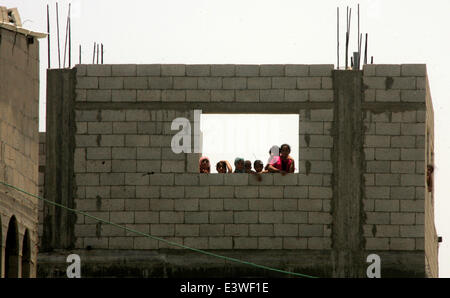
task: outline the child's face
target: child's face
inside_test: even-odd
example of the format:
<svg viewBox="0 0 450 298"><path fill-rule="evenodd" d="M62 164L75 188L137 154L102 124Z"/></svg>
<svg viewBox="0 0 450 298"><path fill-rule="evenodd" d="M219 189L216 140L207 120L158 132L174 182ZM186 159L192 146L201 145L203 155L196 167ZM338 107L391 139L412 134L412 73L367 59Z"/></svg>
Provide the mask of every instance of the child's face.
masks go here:
<svg viewBox="0 0 450 298"><path fill-rule="evenodd" d="M252 166L251 167L251 162L247 161L246 163L245 161L245 169L247 170L251 170Z"/></svg>
<svg viewBox="0 0 450 298"><path fill-rule="evenodd" d="M285 159L289 156L290 150L289 151L288 147L284 146L281 150L280 152L280 156L284 159Z"/></svg>
<svg viewBox="0 0 450 298"><path fill-rule="evenodd" d="M241 161L238 161L237 165L236 163L236 168L240 170L242 170L244 167L244 163L241 159Z"/></svg>
<svg viewBox="0 0 450 298"><path fill-rule="evenodd" d="M261 164L256 164L255 167L255 171L257 172L261 172L263 169L263 165Z"/></svg>
<svg viewBox="0 0 450 298"><path fill-rule="evenodd" d="M219 164L217 167L217 172L220 173L226 173L227 169L226 168L223 164Z"/></svg>

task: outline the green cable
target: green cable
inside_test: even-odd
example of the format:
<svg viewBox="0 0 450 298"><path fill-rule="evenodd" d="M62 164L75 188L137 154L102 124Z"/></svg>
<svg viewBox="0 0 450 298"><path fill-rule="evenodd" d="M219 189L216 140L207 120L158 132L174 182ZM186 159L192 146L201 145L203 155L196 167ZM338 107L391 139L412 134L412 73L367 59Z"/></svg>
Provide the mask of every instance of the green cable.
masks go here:
<svg viewBox="0 0 450 298"><path fill-rule="evenodd" d="M50 204L57 206L62 208L94 219L100 222L106 223L125 230L153 239L164 242L168 244L211 256L229 261L240 263L252 266L259 268L273 271L281 273L310 278L318 278L318 277L287 271L274 268L245 261L230 257L223 256L206 251L190 247L176 243L157 237L123 226L96 217L79 210L73 209L55 202L40 197L27 192L26 191L4 182L0 180L0 183L6 186L14 189L18 191L39 199Z"/></svg>

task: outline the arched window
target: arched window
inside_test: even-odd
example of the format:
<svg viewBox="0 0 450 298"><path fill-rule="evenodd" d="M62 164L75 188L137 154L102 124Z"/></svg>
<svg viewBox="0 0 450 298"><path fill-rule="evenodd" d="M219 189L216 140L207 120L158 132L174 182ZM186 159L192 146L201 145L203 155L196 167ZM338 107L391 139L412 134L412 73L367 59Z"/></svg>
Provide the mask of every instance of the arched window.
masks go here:
<svg viewBox="0 0 450 298"><path fill-rule="evenodd" d="M31 276L31 251L30 246L31 248L30 240L30 236L27 228L23 239L22 252L22 277L25 278L30 278Z"/></svg>
<svg viewBox="0 0 450 298"><path fill-rule="evenodd" d="M19 242L17 222L15 216L12 216L9 222L6 241L5 254L5 278L19 278Z"/></svg>

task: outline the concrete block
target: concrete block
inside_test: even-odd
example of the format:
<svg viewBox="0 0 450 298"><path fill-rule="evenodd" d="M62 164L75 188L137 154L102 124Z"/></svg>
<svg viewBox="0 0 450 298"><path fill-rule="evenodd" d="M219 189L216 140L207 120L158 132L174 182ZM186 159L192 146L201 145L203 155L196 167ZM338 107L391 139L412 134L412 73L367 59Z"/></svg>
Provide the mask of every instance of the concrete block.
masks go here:
<svg viewBox="0 0 450 298"><path fill-rule="evenodd" d="M112 93L111 90L102 90L90 89L86 91L86 101L91 102L106 102L111 101L112 97Z"/></svg>
<svg viewBox="0 0 450 298"><path fill-rule="evenodd" d="M199 202L199 210L204 211L218 211L227 210L225 209L224 208L224 203L223 199L211 199L207 198L209 199L200 199Z"/></svg>
<svg viewBox="0 0 450 298"><path fill-rule="evenodd" d="M172 89L173 87L173 78L171 77L148 77L148 85L149 89L161 89L159 90Z"/></svg>
<svg viewBox="0 0 450 298"><path fill-rule="evenodd" d="M364 95L363 100L366 102L374 102L376 98L376 90L374 89L367 89L365 90L364 91Z"/></svg>
<svg viewBox="0 0 450 298"><path fill-rule="evenodd" d="M415 147L415 143L416 141L414 136L392 136L390 137L391 141L391 147L394 148L413 148Z"/></svg>
<svg viewBox="0 0 450 298"><path fill-rule="evenodd" d="M379 102L400 102L400 90L394 90L390 89L392 90L376 90L376 101Z"/></svg>
<svg viewBox="0 0 450 298"><path fill-rule="evenodd" d="M75 174L77 186L92 186L99 185L99 174L91 173L81 173L79 174Z"/></svg>
<svg viewBox="0 0 450 298"><path fill-rule="evenodd" d="M308 212L298 211L283 211L283 223L308 223Z"/></svg>
<svg viewBox="0 0 450 298"><path fill-rule="evenodd" d="M125 210L127 211L131 211L148 210L149 208L149 200L145 199L126 199L125 202Z"/></svg>
<svg viewBox="0 0 450 298"><path fill-rule="evenodd" d="M150 143L149 142L149 136L145 135L125 135L125 146L130 147L148 147Z"/></svg>
<svg viewBox="0 0 450 298"><path fill-rule="evenodd" d="M363 79L363 84L367 86L370 89L385 89L386 87L386 77L365 76L364 76Z"/></svg>
<svg viewBox="0 0 450 298"><path fill-rule="evenodd" d="M166 199L160 198L158 199L150 199L150 210L154 211L158 211L162 210L167 211L173 211L174 209L174 199Z"/></svg>
<svg viewBox="0 0 450 298"><path fill-rule="evenodd" d="M185 163L183 160L179 161L169 160L161 163L161 172L168 173L184 173L185 171Z"/></svg>
<svg viewBox="0 0 450 298"><path fill-rule="evenodd" d="M199 175L197 174L176 174L175 177L175 185L187 185L191 186L195 185L199 185ZM202 189L206 189L204 192L209 193L208 188L196 189L198 188L192 188L192 192L197 191L203 192L202 190Z"/></svg>
<svg viewBox="0 0 450 298"><path fill-rule="evenodd" d="M136 198L159 198L160 196L160 187L158 186L136 186Z"/></svg>
<svg viewBox="0 0 450 298"><path fill-rule="evenodd" d="M288 76L292 76L296 77L301 76L308 76L309 74L309 65L286 65L285 68L285 75Z"/></svg>
<svg viewBox="0 0 450 298"><path fill-rule="evenodd" d="M398 200L386 199L382 199L380 200L375 200L375 211L378 212L398 212L399 210L399 202Z"/></svg>
<svg viewBox="0 0 450 298"><path fill-rule="evenodd" d="M334 100L334 94L333 90L309 90L309 101L314 102L330 102Z"/></svg>
<svg viewBox="0 0 450 298"><path fill-rule="evenodd" d="M282 244L283 238L281 237L258 237L258 249L282 249Z"/></svg>
<svg viewBox="0 0 450 298"><path fill-rule="evenodd" d="M237 65L235 66L236 76L248 77L255 76L259 76L259 65Z"/></svg>
<svg viewBox="0 0 450 298"><path fill-rule="evenodd" d="M401 71L401 67L400 65L386 64L379 64L377 65L376 66L376 76L389 76L393 77L396 76L400 76Z"/></svg>
<svg viewBox="0 0 450 298"><path fill-rule="evenodd" d="M240 200L234 199L223 199L224 209L225 210L238 210L242 211L245 210L249 210L249 200L247 199L238 199Z"/></svg>
<svg viewBox="0 0 450 298"><path fill-rule="evenodd" d="M309 76L313 77L314 76L332 76L332 72L334 68L334 65L330 64L318 64L316 65L310 65L309 68Z"/></svg>
<svg viewBox="0 0 450 298"><path fill-rule="evenodd" d="M83 102L87 101L87 90L85 89L75 89L75 101L78 102L80 101Z"/></svg>
<svg viewBox="0 0 450 298"><path fill-rule="evenodd" d="M322 211L322 200L320 199L302 199L298 200L298 205L297 209L301 211ZM295 209L296 208L292 209L295 210Z"/></svg>
<svg viewBox="0 0 450 298"><path fill-rule="evenodd" d="M135 102L137 98L137 94L136 90L112 90L112 102Z"/></svg>
<svg viewBox="0 0 450 298"><path fill-rule="evenodd" d="M381 160L379 161L386 160L392 160L392 161L396 160L400 160L400 150L402 149L388 148L376 148L375 151L375 160Z"/></svg>
<svg viewBox="0 0 450 298"><path fill-rule="evenodd" d="M324 225L318 224L299 224L298 227L298 231L300 232L297 234L301 237L320 237L324 236Z"/></svg>
<svg viewBox="0 0 450 298"><path fill-rule="evenodd" d="M312 211L308 212L308 223L311 224L331 224L332 220L332 217L330 213L328 212L317 212Z"/></svg>
<svg viewBox="0 0 450 298"><path fill-rule="evenodd" d="M331 249L331 240L330 238L322 237L310 237L312 238L308 238L308 249Z"/></svg>
<svg viewBox="0 0 450 298"><path fill-rule="evenodd" d="M400 149L401 151L401 160L424 161L425 159L425 150L423 149Z"/></svg>
<svg viewBox="0 0 450 298"><path fill-rule="evenodd" d="M184 198L184 187L180 186L162 186L161 189L161 198L174 198L178 199L180 198Z"/></svg>
<svg viewBox="0 0 450 298"><path fill-rule="evenodd" d="M415 220L415 214L413 213L407 213L403 212L399 213L393 212L391 213L390 214L390 224L410 225L414 224Z"/></svg>
<svg viewBox="0 0 450 298"><path fill-rule="evenodd" d="M112 163L112 172L136 172L136 160L113 160Z"/></svg>
<svg viewBox="0 0 450 298"><path fill-rule="evenodd" d="M314 185L318 186L322 185L323 179L323 175L321 174L311 174L307 175L303 174L297 174L298 178L298 184L301 185ZM286 186L285 191L287 188Z"/></svg>
<svg viewBox="0 0 450 298"><path fill-rule="evenodd" d="M394 77L393 80L392 89L401 89L406 90L410 89L411 90L416 89L416 78L414 77Z"/></svg>
<svg viewBox="0 0 450 298"><path fill-rule="evenodd" d="M209 198L209 187L201 186L185 186L185 198ZM177 181L176 177L175 180Z"/></svg>
<svg viewBox="0 0 450 298"><path fill-rule="evenodd" d="M147 237L134 237L134 241L133 244L134 244L133 248L137 250L141 250L139 249L145 250L154 249L158 249L158 241L154 239L151 239Z"/></svg>
<svg viewBox="0 0 450 298"><path fill-rule="evenodd" d="M332 77L322 77L321 80L322 78L321 87L323 89L333 89L333 81Z"/></svg>
<svg viewBox="0 0 450 298"><path fill-rule="evenodd" d="M235 211L233 215L233 222L236 223L259 223L258 219L259 213L258 215L258 211Z"/></svg>
<svg viewBox="0 0 450 298"><path fill-rule="evenodd" d="M137 90L137 101L152 102L157 101L161 101L161 90Z"/></svg>
<svg viewBox="0 0 450 298"><path fill-rule="evenodd" d="M155 147L170 147L172 136L168 135L150 135L150 146Z"/></svg>
<svg viewBox="0 0 450 298"><path fill-rule="evenodd" d="M173 236L175 231L175 225L173 224L151 224L150 227L150 234L154 236Z"/></svg>
<svg viewBox="0 0 450 298"><path fill-rule="evenodd" d="M400 135L400 123L386 123L378 122L374 125L376 125L376 134L379 135Z"/></svg>
<svg viewBox="0 0 450 298"><path fill-rule="evenodd" d="M247 78L247 88L250 89L271 89L272 87L272 79L269 77L251 77Z"/></svg>
<svg viewBox="0 0 450 298"><path fill-rule="evenodd" d="M239 186L248 185L248 174L244 174L236 173L232 175L217 175L223 179L224 186L225 185L235 185ZM209 184L212 185L219 185L217 184ZM215 178L218 180L220 180L220 178ZM202 176L200 176L200 179L202 179ZM200 184L202 184L202 181L200 181Z"/></svg>
<svg viewBox="0 0 450 298"><path fill-rule="evenodd" d="M312 109L310 112L311 117L310 120L313 121L333 121L334 117L334 113L333 109Z"/></svg>
<svg viewBox="0 0 450 298"><path fill-rule="evenodd" d="M142 77L151 76L160 76L161 74L161 65L159 64L138 64L137 67L136 72L137 70L137 76L144 76Z"/></svg>
<svg viewBox="0 0 450 298"><path fill-rule="evenodd" d="M331 199L332 197L332 189L333 188L329 187L309 186L309 198L314 199Z"/></svg>
<svg viewBox="0 0 450 298"><path fill-rule="evenodd" d="M88 134L112 134L112 122L88 122L88 127L87 125L88 130Z"/></svg>
<svg viewBox="0 0 450 298"><path fill-rule="evenodd" d="M324 150L321 148L304 148L306 149L302 149L302 158L306 160L312 161L313 160L324 160Z"/></svg>
<svg viewBox="0 0 450 298"><path fill-rule="evenodd" d="M87 76L102 77L110 77L112 74L111 69L111 65L103 65L97 64L93 64L91 65L86 65L86 72Z"/></svg>
<svg viewBox="0 0 450 298"><path fill-rule="evenodd" d="M259 189L259 197L262 198L272 198L274 199L283 198L283 193L284 187L282 186L260 186Z"/></svg>
<svg viewBox="0 0 450 298"><path fill-rule="evenodd" d="M260 98L260 91L258 90L236 90L235 93L235 98L236 102L258 102ZM261 91L262 92L265 90Z"/></svg>
<svg viewBox="0 0 450 298"><path fill-rule="evenodd" d="M206 225L200 225L199 228L199 232L200 236L224 236L224 224L208 224Z"/></svg>
<svg viewBox="0 0 450 298"><path fill-rule="evenodd" d="M323 135L310 135L309 140L309 145L307 142L308 147L317 148L324 148L322 147L328 148L332 148L333 146L333 139L331 136Z"/></svg>
<svg viewBox="0 0 450 298"><path fill-rule="evenodd" d="M210 186L211 185L223 185L224 183L224 176L228 176L225 178L228 178L226 183L230 183L227 185L236 185L233 183L238 183L234 181L240 179L232 178L227 177L230 176L234 176L233 177L237 176L241 176L244 177L244 175L249 175L247 174L224 175L219 175L221 174L213 175L205 175L199 174L199 179L200 185L206 185Z"/></svg>
<svg viewBox="0 0 450 298"><path fill-rule="evenodd" d="M372 64L365 64L367 65L363 65L363 76L375 76L376 74L376 66L378 65Z"/></svg>
<svg viewBox="0 0 450 298"><path fill-rule="evenodd" d="M375 184L378 186L399 186L400 184L400 174L375 174Z"/></svg>
<svg viewBox="0 0 450 298"><path fill-rule="evenodd" d="M298 178L297 177L295 174L287 174L283 176L284 175L278 174L273 174L274 180L274 185L297 185Z"/></svg>
<svg viewBox="0 0 450 298"><path fill-rule="evenodd" d="M233 248L236 249L257 249L258 247L258 240L257 238L241 237L233 237L233 244L234 244Z"/></svg>
<svg viewBox="0 0 450 298"><path fill-rule="evenodd" d="M249 224L249 235L252 236L268 236L266 237L274 236L274 225L272 224Z"/></svg>
<svg viewBox="0 0 450 298"><path fill-rule="evenodd" d="M274 224L274 236L298 236L299 233L297 224Z"/></svg>
<svg viewBox="0 0 450 298"><path fill-rule="evenodd" d="M247 224L225 224L224 229L224 235L227 236L233 236L237 237L248 236L249 234L249 225Z"/></svg>
<svg viewBox="0 0 450 298"><path fill-rule="evenodd" d="M391 198L394 199L414 199L415 191L415 187L391 187Z"/></svg>
<svg viewBox="0 0 450 298"><path fill-rule="evenodd" d="M186 67L185 65L177 64L165 64L161 65L161 76L185 76L186 74Z"/></svg>
<svg viewBox="0 0 450 298"><path fill-rule="evenodd" d="M215 224L224 223L222 224L229 223L233 223L233 217L234 215L232 211L210 211L210 222L211 224Z"/></svg>
<svg viewBox="0 0 450 298"><path fill-rule="evenodd" d="M137 134L137 123L135 122L113 122L112 131L112 133L117 134Z"/></svg>
<svg viewBox="0 0 450 298"><path fill-rule="evenodd" d="M416 77L416 89L421 90L422 90L426 89L429 84L427 78L428 77Z"/></svg>
<svg viewBox="0 0 450 298"><path fill-rule="evenodd" d="M160 214L160 223L183 223L184 221L184 212L165 211L161 211Z"/></svg>
<svg viewBox="0 0 450 298"><path fill-rule="evenodd" d="M404 76L426 76L427 74L426 64L402 64L401 67L401 75Z"/></svg>
<svg viewBox="0 0 450 298"><path fill-rule="evenodd" d="M400 237L405 237L418 238L423 237L425 236L425 232L424 225L407 225L405 226L400 226Z"/></svg>
<svg viewBox="0 0 450 298"><path fill-rule="evenodd" d="M307 238L299 237L283 237L283 249L306 249L307 247Z"/></svg>
<svg viewBox="0 0 450 298"><path fill-rule="evenodd" d="M298 208L297 205L297 199L276 199L274 200L273 201L273 210L276 211L282 211L295 210Z"/></svg>
<svg viewBox="0 0 450 298"><path fill-rule="evenodd" d="M233 241L232 237L210 237L209 240L209 249L232 249L233 247Z"/></svg>
<svg viewBox="0 0 450 298"><path fill-rule="evenodd" d="M260 210L273 211L274 209L274 200L272 199L250 199L248 200L249 206L249 210Z"/></svg>
<svg viewBox="0 0 450 298"><path fill-rule="evenodd" d="M125 77L124 80L124 89L147 89L148 87L148 79L145 77Z"/></svg>
<svg viewBox="0 0 450 298"><path fill-rule="evenodd" d="M194 223L198 224L203 223L209 223L209 216L208 212L207 212L187 211L185 213L184 211L185 217L185 223ZM206 225L201 225L200 228L200 234L201 236L205 236L201 231L201 227Z"/></svg>
<svg viewBox="0 0 450 298"><path fill-rule="evenodd" d="M413 161L392 161L391 164L391 172L394 173L407 173L405 174L411 173L411 174L415 172L415 162ZM403 186L403 182L405 178L406 179L405 182L410 180L411 177L404 177L402 174L401 181Z"/></svg>
<svg viewBox="0 0 450 298"><path fill-rule="evenodd" d="M186 101L191 102L209 102L211 99L211 91L209 90L187 90L186 93Z"/></svg>
<svg viewBox="0 0 450 298"><path fill-rule="evenodd" d="M424 123L401 123L401 135L410 135L421 136L425 135L425 131L426 131Z"/></svg>
<svg viewBox="0 0 450 298"><path fill-rule="evenodd" d="M297 78L297 89L321 89L321 85L322 79L321 77L299 77L301 78Z"/></svg>
<svg viewBox="0 0 450 298"><path fill-rule="evenodd" d="M101 135L100 140L100 146L105 147L123 147L125 144L124 139L124 135Z"/></svg>
<svg viewBox="0 0 450 298"><path fill-rule="evenodd" d="M211 74L211 66L209 65L186 65L186 75L189 76L210 76Z"/></svg>
<svg viewBox="0 0 450 298"><path fill-rule="evenodd" d="M276 76L285 76L285 66L283 65L260 65L260 76L269 76L273 77Z"/></svg>
<svg viewBox="0 0 450 298"><path fill-rule="evenodd" d="M259 91L260 99L261 102L282 102L284 101L285 93L284 95L285 91L284 89L273 89L269 90L261 90Z"/></svg>
<svg viewBox="0 0 450 298"><path fill-rule="evenodd" d="M189 236L199 236L199 225L197 224L176 224L175 227L175 236L181 237L180 236L184 237Z"/></svg>
<svg viewBox="0 0 450 298"><path fill-rule="evenodd" d="M134 223L134 212L128 211L119 211L117 212L110 212L110 220L114 223L120 224L127 223Z"/></svg>
<svg viewBox="0 0 450 298"><path fill-rule="evenodd" d="M150 148L136 147L138 148L133 148L135 149L137 150L137 159L140 160L145 159L154 160L156 159L157 160L161 159L161 148ZM128 149L132 149L132 148L128 148Z"/></svg>
<svg viewBox="0 0 450 298"><path fill-rule="evenodd" d="M247 80L246 78L236 77L234 78L223 78L223 89L231 89L235 90L240 89L246 89L247 87Z"/></svg>
<svg viewBox="0 0 450 298"><path fill-rule="evenodd" d="M425 212L425 203L423 199L420 199L416 200L401 200L400 203L400 211L403 212Z"/></svg>
<svg viewBox="0 0 450 298"><path fill-rule="evenodd" d="M226 64L222 65L211 65L211 76L216 77L214 76L222 77L226 77L235 76L236 71L235 70L235 65L229 65Z"/></svg>
<svg viewBox="0 0 450 298"><path fill-rule="evenodd" d="M376 238L366 237L365 249L368 250L389 250L389 238Z"/></svg>
<svg viewBox="0 0 450 298"><path fill-rule="evenodd" d="M237 186L236 188L235 186L235 198L241 199L244 198L258 198L259 192L259 190L257 186L247 186L241 187Z"/></svg>
<svg viewBox="0 0 450 298"><path fill-rule="evenodd" d="M169 102L182 102L186 101L186 94L185 90L163 90L161 95L161 99L164 103L164 101Z"/></svg>
<svg viewBox="0 0 450 298"><path fill-rule="evenodd" d="M378 238L383 237L399 237L400 235L400 226L396 225L376 225L375 227L376 233L374 236Z"/></svg>
<svg viewBox="0 0 450 298"><path fill-rule="evenodd" d="M401 101L404 102L426 102L426 91L424 90L401 90Z"/></svg>
<svg viewBox="0 0 450 298"><path fill-rule="evenodd" d="M112 65L112 76L136 76L137 74L137 66L134 64L121 64L119 65Z"/></svg>
<svg viewBox="0 0 450 298"><path fill-rule="evenodd" d="M416 148L424 148L425 146L425 137L423 136L416 136L416 140L415 145Z"/></svg>
<svg viewBox="0 0 450 298"><path fill-rule="evenodd" d="M210 186L210 197L213 198L234 198L234 193L235 191L233 186Z"/></svg>
<svg viewBox="0 0 450 298"><path fill-rule="evenodd" d="M370 186L366 186L365 191L366 198L371 199L389 199L390 195L390 188L388 187L379 187L381 186L374 187Z"/></svg>
<svg viewBox="0 0 450 298"><path fill-rule="evenodd" d="M199 204L198 199L182 199L178 198L174 200L174 210L179 211L199 211ZM161 188L161 194L163 198L164 196L164 187Z"/></svg>
<svg viewBox="0 0 450 298"><path fill-rule="evenodd" d="M272 77L272 88L275 89L296 89L297 87L297 79L293 77Z"/></svg>
<svg viewBox="0 0 450 298"><path fill-rule="evenodd" d="M308 91L306 90L285 90L284 97L285 97L285 101L294 102L304 102L308 101L309 96L308 95Z"/></svg>
<svg viewBox="0 0 450 298"><path fill-rule="evenodd" d="M125 183L125 177L124 173L103 173L101 174L100 175L100 185L124 185Z"/></svg>
<svg viewBox="0 0 450 298"><path fill-rule="evenodd" d="M99 197L107 199L108 198L110 198L110 187L108 186L87 186L86 189L86 198L95 198Z"/></svg>
<svg viewBox="0 0 450 298"><path fill-rule="evenodd" d="M124 81L122 77L100 77L98 80L98 88L101 89L108 89L106 90L113 89L123 89L124 85L123 81Z"/></svg>
<svg viewBox="0 0 450 298"><path fill-rule="evenodd" d="M86 163L86 171L89 172L95 173L96 172L111 172L111 161L93 160L88 160Z"/></svg>
<svg viewBox="0 0 450 298"><path fill-rule="evenodd" d="M389 245L390 250L414 250L415 248L415 239L413 238L390 238L390 247Z"/></svg>
<svg viewBox="0 0 450 298"><path fill-rule="evenodd" d="M366 147L390 147L390 136L386 136L376 135L377 136L371 135L367 135L365 136L364 145Z"/></svg>
<svg viewBox="0 0 450 298"><path fill-rule="evenodd" d="M311 161L311 173L320 174L331 174L333 171L332 167L332 163L329 161Z"/></svg>
<svg viewBox="0 0 450 298"><path fill-rule="evenodd" d="M99 87L98 77L77 77L77 81L76 84L77 88L84 89L98 89Z"/></svg>
<svg viewBox="0 0 450 298"><path fill-rule="evenodd" d="M196 77L174 77L173 80L173 88L176 89L197 89L198 86L197 79Z"/></svg>
<svg viewBox="0 0 450 298"><path fill-rule="evenodd" d="M220 77L199 77L198 80L198 89L222 89L223 84L222 83L222 78Z"/></svg>
<svg viewBox="0 0 450 298"><path fill-rule="evenodd" d="M390 213L388 212L366 212L366 224L388 224L390 223ZM394 223L391 222L393 225Z"/></svg>
<svg viewBox="0 0 450 298"><path fill-rule="evenodd" d="M101 110L101 121L112 121L114 122L125 121L125 111L121 110ZM98 121L98 117L97 115L95 119L91 119L91 121ZM87 112L89 111L84 111Z"/></svg>
<svg viewBox="0 0 450 298"><path fill-rule="evenodd" d="M235 100L235 91L233 90L211 90L211 101L214 102L231 102Z"/></svg>

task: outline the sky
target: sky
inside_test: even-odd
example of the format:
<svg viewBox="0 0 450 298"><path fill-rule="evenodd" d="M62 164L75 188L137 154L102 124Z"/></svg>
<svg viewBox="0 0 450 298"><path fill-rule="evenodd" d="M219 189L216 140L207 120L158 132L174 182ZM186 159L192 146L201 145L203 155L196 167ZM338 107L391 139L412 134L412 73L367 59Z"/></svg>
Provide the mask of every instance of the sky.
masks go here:
<svg viewBox="0 0 450 298"><path fill-rule="evenodd" d="M330 64L336 65L336 7L340 6L340 61L342 67L344 58L346 7L352 7L352 22L349 52L356 51L357 35L356 9L359 2L361 33L368 33L368 56L374 56L374 64L391 64L414 63L426 64L435 114L435 222L438 235L444 236L439 251L440 277L450 277L450 217L446 213L450 208L450 201L446 194L450 193L450 183L446 183L450 176L450 141L446 130L450 125L450 71L450 37L448 33L450 26L450 0L425 1L421 0L362 0L358 1L320 0L313 1L293 0L176 0L138 0L72 0L72 61L78 61L78 45L82 46L82 63L92 63L93 42L104 43L104 62L110 64L141 64L164 63L199 64ZM3 0L0 4L9 7L18 7L24 28L46 33L46 5L50 3L51 29L55 33L55 1L25 0ZM41 57L40 130L45 131L45 70L47 66L47 40L40 40ZM59 2L60 36L62 48L64 44L66 19L69 0ZM56 35L52 33L52 68L57 67Z"/></svg>

